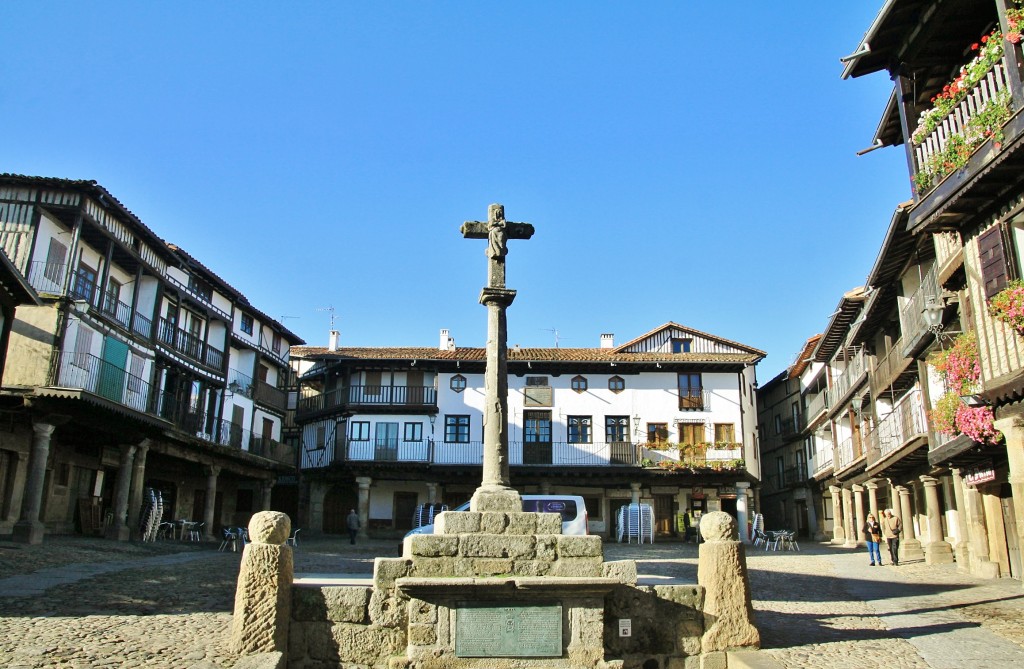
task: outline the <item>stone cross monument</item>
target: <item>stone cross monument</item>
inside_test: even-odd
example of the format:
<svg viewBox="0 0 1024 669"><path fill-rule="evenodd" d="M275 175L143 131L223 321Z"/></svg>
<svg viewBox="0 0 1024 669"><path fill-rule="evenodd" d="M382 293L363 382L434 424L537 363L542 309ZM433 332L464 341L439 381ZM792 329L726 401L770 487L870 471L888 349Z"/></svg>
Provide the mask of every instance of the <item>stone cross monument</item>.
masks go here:
<svg viewBox="0 0 1024 669"><path fill-rule="evenodd" d="M488 209L488 221L467 221L460 227L464 238L487 239L488 283L482 290L479 301L488 308L488 335L486 352L483 469L482 483L471 499L471 511L486 511L522 512L520 494L510 486L508 431L507 330L506 308L514 301L516 291L505 287L505 260L508 239L528 239L534 234L534 227L527 223L507 222L502 204L491 204Z"/></svg>

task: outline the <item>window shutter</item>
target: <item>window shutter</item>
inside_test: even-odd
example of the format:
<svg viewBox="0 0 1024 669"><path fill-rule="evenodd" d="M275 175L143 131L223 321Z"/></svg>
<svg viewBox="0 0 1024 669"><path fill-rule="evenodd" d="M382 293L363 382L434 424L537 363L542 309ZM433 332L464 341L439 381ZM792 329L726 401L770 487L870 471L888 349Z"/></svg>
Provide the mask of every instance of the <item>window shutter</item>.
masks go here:
<svg viewBox="0 0 1024 669"><path fill-rule="evenodd" d="M1007 271L1004 248L1000 225L994 225L979 236L978 242L983 288L985 298L989 299L1005 287L1007 280Z"/></svg>

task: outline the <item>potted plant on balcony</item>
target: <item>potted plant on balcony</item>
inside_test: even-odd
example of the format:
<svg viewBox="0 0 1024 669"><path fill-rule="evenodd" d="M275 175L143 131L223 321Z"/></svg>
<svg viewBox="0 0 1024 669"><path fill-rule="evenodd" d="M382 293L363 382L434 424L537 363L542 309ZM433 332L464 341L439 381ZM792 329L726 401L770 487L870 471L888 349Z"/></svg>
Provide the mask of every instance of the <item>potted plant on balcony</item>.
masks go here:
<svg viewBox="0 0 1024 669"><path fill-rule="evenodd" d="M988 313L997 320L1005 323L1016 331L1018 335L1024 335L1024 281L1018 280L1011 280L1004 289L992 297L988 304Z"/></svg>
<svg viewBox="0 0 1024 669"><path fill-rule="evenodd" d="M936 354L929 361L943 377L947 391L936 403L929 416L933 428L941 433L953 436L964 434L976 442L994 444L1002 440L1002 435L994 426L994 416L990 406L969 406L962 401L961 397L973 394L979 389L981 371L976 338L973 333L964 333L958 336L951 347Z"/></svg>
<svg viewBox="0 0 1024 669"><path fill-rule="evenodd" d="M1011 91L1004 89L985 99L976 110L972 107L962 129L954 131L940 142L941 147L928 153L919 166L912 180L919 194L926 192L936 185L941 179L965 166L974 150L990 138L998 149L1003 139L1002 126L1009 120L1012 110ZM971 46L971 50L978 52L941 91L931 99L932 108L922 112L911 138L913 145L918 147L927 142L943 122L968 96L972 95L988 74L1003 58L1003 34L996 28ZM1024 26L1024 12L1017 8L1007 11L1009 28L1006 39L1012 41L1021 39L1017 26Z"/></svg>

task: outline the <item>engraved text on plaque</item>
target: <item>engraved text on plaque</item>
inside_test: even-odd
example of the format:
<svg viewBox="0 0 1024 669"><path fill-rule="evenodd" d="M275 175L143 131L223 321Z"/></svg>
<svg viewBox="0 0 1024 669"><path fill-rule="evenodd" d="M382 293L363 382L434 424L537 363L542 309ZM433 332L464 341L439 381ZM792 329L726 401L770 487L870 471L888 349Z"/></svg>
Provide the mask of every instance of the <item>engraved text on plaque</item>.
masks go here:
<svg viewBox="0 0 1024 669"><path fill-rule="evenodd" d="M509 606L495 603L491 605L467 604L456 609L455 656L460 657L560 657L562 653L562 607L557 605Z"/></svg>

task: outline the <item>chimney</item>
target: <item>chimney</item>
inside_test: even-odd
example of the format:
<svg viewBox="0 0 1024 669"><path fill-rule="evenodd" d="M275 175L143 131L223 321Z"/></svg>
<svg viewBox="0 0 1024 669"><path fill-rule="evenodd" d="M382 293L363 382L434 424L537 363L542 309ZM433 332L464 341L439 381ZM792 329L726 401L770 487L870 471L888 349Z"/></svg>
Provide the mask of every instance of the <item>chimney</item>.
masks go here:
<svg viewBox="0 0 1024 669"><path fill-rule="evenodd" d="M614 334L608 333L600 335L600 349L610 349L614 348Z"/></svg>
<svg viewBox="0 0 1024 669"><path fill-rule="evenodd" d="M440 333L439 350L455 350L455 340L450 335L448 329L441 329Z"/></svg>
<svg viewBox="0 0 1024 669"><path fill-rule="evenodd" d="M332 352L337 351L339 346L339 339L340 335L339 331L335 330L331 330L329 337L329 343L328 350Z"/></svg>

